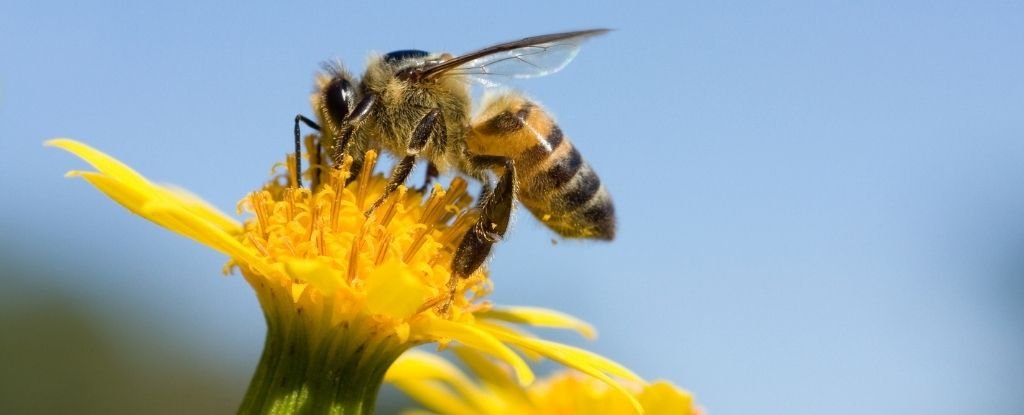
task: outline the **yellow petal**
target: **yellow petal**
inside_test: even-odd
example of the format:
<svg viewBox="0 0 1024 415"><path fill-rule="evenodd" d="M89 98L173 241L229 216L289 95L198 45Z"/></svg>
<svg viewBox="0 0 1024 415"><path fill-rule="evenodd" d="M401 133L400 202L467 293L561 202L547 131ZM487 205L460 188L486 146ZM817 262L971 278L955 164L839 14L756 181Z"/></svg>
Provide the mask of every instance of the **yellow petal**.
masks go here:
<svg viewBox="0 0 1024 415"><path fill-rule="evenodd" d="M477 326L505 342L529 349L546 357L551 357L554 353L594 367L603 372L634 382L644 382L642 378L627 368L609 359L592 352L572 346L528 336L523 336L504 327L486 323L479 323Z"/></svg>
<svg viewBox="0 0 1024 415"><path fill-rule="evenodd" d="M316 289L323 295L332 295L345 284L340 271L321 261L312 259L292 259L284 261L285 268L288 275L300 281L308 283Z"/></svg>
<svg viewBox="0 0 1024 415"><path fill-rule="evenodd" d="M391 367L385 376L385 380L395 384L405 391L409 384L422 384L433 381L445 383L461 396L460 401L476 408L485 408L493 406L493 397L489 395L473 382L453 364L437 355L416 350L411 350L402 355ZM438 400L434 397L427 397L432 401ZM505 381L510 381L510 377L504 376ZM458 347L462 350L470 350L464 347Z"/></svg>
<svg viewBox="0 0 1024 415"><path fill-rule="evenodd" d="M393 260L384 263L372 271L365 281L367 308L372 313L403 319L413 316L432 294L434 290L426 285L409 270L408 266L397 260Z"/></svg>
<svg viewBox="0 0 1024 415"><path fill-rule="evenodd" d="M201 220L207 214L189 206L194 204L175 197L170 197L171 193L160 187L152 184L134 170L111 157L82 143L67 139L49 140L46 145L63 149L81 158L98 169L100 173L74 171L68 173L69 177L79 176L85 179L116 201L135 213L153 220L146 210L150 204L159 203L164 206L170 205L169 209L180 209ZM160 223L171 230L183 234L197 240L203 239L199 235L191 234L171 223ZM240 225L232 221L227 228L240 229ZM212 226L224 230L223 221ZM224 247L211 245L216 249L226 253Z"/></svg>
<svg viewBox="0 0 1024 415"><path fill-rule="evenodd" d="M263 262L248 249L242 245L232 236L221 229L197 217L192 213L172 203L153 200L144 188L128 186L125 182L98 173L72 171L67 175L81 177L123 206L135 213L169 230L192 239L264 272L270 272Z"/></svg>
<svg viewBox="0 0 1024 415"><path fill-rule="evenodd" d="M509 327L503 325L499 325L483 321L479 324L486 326L489 331L500 331L509 336L529 338L535 338L536 336L529 332L521 330L517 328ZM528 359L535 362L541 360L545 357L537 353L532 350L523 348L516 348L517 351Z"/></svg>
<svg viewBox="0 0 1024 415"><path fill-rule="evenodd" d="M158 204L141 188L128 186L123 182L99 173L73 171L68 173L68 177L81 177L96 187L100 191L131 211L172 231L200 242L224 253L229 254L215 243L209 241L202 235L197 235L191 232L191 227L176 224L169 211L175 208L164 204Z"/></svg>
<svg viewBox="0 0 1024 415"><path fill-rule="evenodd" d="M406 343L409 339L411 328L408 322L403 321L395 326L394 332L398 336L398 340L402 343Z"/></svg>
<svg viewBox="0 0 1024 415"><path fill-rule="evenodd" d="M149 201L143 204L139 212L140 215L171 230L186 236L227 255L250 264L251 265L258 260L250 249L245 247L232 236L214 225L197 217L193 213L183 209L178 205L161 201Z"/></svg>
<svg viewBox="0 0 1024 415"><path fill-rule="evenodd" d="M83 143L74 140L63 138L48 140L43 145L59 148L69 152L79 157L106 175L115 177L129 186L140 187L151 187L152 185L141 175L126 165L111 157Z"/></svg>
<svg viewBox="0 0 1024 415"><path fill-rule="evenodd" d="M482 329L492 334L503 342L534 351L554 361L583 372L604 382L619 392L630 401L637 413L643 413L643 408L637 399L626 388L607 375L611 374L627 380L643 383L641 378L624 367L610 360L596 354L574 347L553 342L532 338L510 335L508 331L500 330L495 330L489 325L481 324Z"/></svg>
<svg viewBox="0 0 1024 415"><path fill-rule="evenodd" d="M388 370L384 380L392 382L406 380L413 381L440 380L450 384L470 383L459 369L447 360L436 355L417 350L410 350L400 356Z"/></svg>
<svg viewBox="0 0 1024 415"><path fill-rule="evenodd" d="M667 381L660 380L652 383L639 394L638 398L642 403L648 415L694 414L693 399L689 393L676 387Z"/></svg>
<svg viewBox="0 0 1024 415"><path fill-rule="evenodd" d="M190 211L205 219L220 228L230 233L237 234L242 232L242 226L235 219L216 208L208 202L191 192L178 186L166 184L160 187L169 194L181 202Z"/></svg>
<svg viewBox="0 0 1024 415"><path fill-rule="evenodd" d="M520 384L525 386L533 382L534 374L522 358L489 333L478 328L473 325L438 319L426 319L416 322L415 330L420 333L424 333L434 337L445 337L453 339L465 345L496 357L510 365L515 372Z"/></svg>
<svg viewBox="0 0 1024 415"><path fill-rule="evenodd" d="M290 290L291 298L293 302L297 303L305 292L309 285L308 283L293 283Z"/></svg>
<svg viewBox="0 0 1024 415"><path fill-rule="evenodd" d="M498 366L495 362L476 350L465 347L453 347L453 351L466 366L483 382L490 387L494 388L501 397L503 402L507 404L515 404L515 407L521 407L528 408L532 406L530 399L526 393L526 390L513 381L505 367Z"/></svg>
<svg viewBox="0 0 1024 415"><path fill-rule="evenodd" d="M124 187L133 189L145 195L149 199L167 199L178 204L184 209L189 211L224 231L235 234L241 232L241 225L233 219L210 205L198 197L181 189L169 188L155 185L131 168L106 154L78 141L67 139L55 139L47 141L45 145L62 149L79 157L97 169L102 174L122 183Z"/></svg>
<svg viewBox="0 0 1024 415"><path fill-rule="evenodd" d="M410 397L439 414L454 415L479 415L481 412L467 405L463 401L460 396L455 394L450 390L445 388L441 385L434 383L401 381L392 383L399 389Z"/></svg>
<svg viewBox="0 0 1024 415"><path fill-rule="evenodd" d="M465 391L474 390L475 386L453 364L438 356L415 350L411 350L405 353L396 360L388 370L385 376L385 381L390 382L404 392L425 405L440 413L453 414L473 414L477 412L450 390L442 387L431 381L437 381L454 386L459 393L465 395ZM479 393L479 391L474 391L470 393Z"/></svg>
<svg viewBox="0 0 1024 415"><path fill-rule="evenodd" d="M595 329L589 324L568 314L548 309L533 307L518 306L516 307L505 307L495 308L476 314L483 318L542 327L547 327L571 329L576 331L586 338L593 339L597 336Z"/></svg>
<svg viewBox="0 0 1024 415"><path fill-rule="evenodd" d="M96 172L74 171L70 171L64 176L69 178L76 177L83 178L103 193L134 213L139 215L143 215L142 208L145 203L150 199L147 195L134 188L127 186L122 182Z"/></svg>
<svg viewBox="0 0 1024 415"><path fill-rule="evenodd" d="M263 259L255 255L253 250L244 246L230 234L210 223L197 217L191 212L180 209L175 205L166 205L158 203L148 203L143 210L143 216L168 228L181 233L193 239L228 255L268 276L281 274L267 265Z"/></svg>

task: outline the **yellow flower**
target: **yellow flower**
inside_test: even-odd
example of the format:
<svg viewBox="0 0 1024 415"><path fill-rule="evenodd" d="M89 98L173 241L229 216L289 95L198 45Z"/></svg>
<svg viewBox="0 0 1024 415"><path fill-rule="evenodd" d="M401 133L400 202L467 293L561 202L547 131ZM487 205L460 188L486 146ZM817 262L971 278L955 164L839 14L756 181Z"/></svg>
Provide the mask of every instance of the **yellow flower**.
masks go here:
<svg viewBox="0 0 1024 415"><path fill-rule="evenodd" d="M369 153L358 177L349 177L349 161L336 169L328 168L322 185L314 191L288 186L288 171L242 199L238 209L252 214L242 224L193 195L177 188L156 185L115 159L84 144L68 139L55 139L46 144L69 151L92 165L97 171L70 171L67 176L80 177L131 211L167 229L206 245L230 258L227 269L238 269L255 292L265 313L268 329L263 355L242 407L242 412L341 411L345 413L371 412L375 396L387 369L398 356L413 346L434 342L444 346L453 341L496 358L510 365L519 384L528 385L535 376L519 354L546 357L598 378L624 391L610 376L638 380L634 374L612 361L577 348L539 339L508 324L574 329L586 336L593 336L593 329L585 323L556 311L525 307L495 307L485 300L491 289L486 272L481 269L468 278L451 280L450 264L455 247L475 219L464 181L456 177L446 190L436 184L429 196L402 188L367 218L363 213L383 191L387 178L372 172L377 155ZM452 280L456 296L450 296Z"/></svg>
<svg viewBox="0 0 1024 415"><path fill-rule="evenodd" d="M665 381L649 383L638 381L624 381L629 394L625 396L604 383L575 371L563 371L525 387L515 382L506 367L472 350L455 346L454 351L479 381L474 380L451 363L436 355L414 350L400 357L386 374L386 380L430 410L406 411L406 415L419 414L471 415L475 414L512 415L627 414L635 411L637 401L646 415L698 415L702 412L694 403L691 394Z"/></svg>

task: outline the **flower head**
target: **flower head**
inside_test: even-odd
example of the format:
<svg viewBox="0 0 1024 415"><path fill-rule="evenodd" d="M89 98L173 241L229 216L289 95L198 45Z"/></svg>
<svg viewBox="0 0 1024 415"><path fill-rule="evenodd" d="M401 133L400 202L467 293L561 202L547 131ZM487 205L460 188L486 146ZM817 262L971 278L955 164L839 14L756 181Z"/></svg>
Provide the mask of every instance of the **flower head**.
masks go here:
<svg viewBox="0 0 1024 415"><path fill-rule="evenodd" d="M242 409L286 405L309 405L307 398L318 389L344 389L358 374L378 386L387 368L401 354L415 345L434 342L443 346L453 341L501 360L511 367L519 384L530 384L534 375L519 353L546 357L601 379L614 388L622 388L609 375L638 381L637 376L616 363L577 348L535 338L508 323L573 329L592 337L594 329L579 320L555 311L525 307L496 308L486 301L491 285L483 268L466 279L452 279L450 266L453 251L475 218L464 181L456 177L446 189L436 184L429 195L399 187L371 216L362 214L382 193L388 178L372 172L377 155L368 152L362 170L351 174L349 162L335 168L313 167L327 172L324 182L313 191L289 186L289 171L241 199L239 210L252 214L242 224L198 198L177 188L156 185L117 160L82 143L60 138L46 144L74 153L98 171L70 171L67 175L83 178L134 213L229 256L228 269L238 269L257 294L269 325L264 354ZM295 382L286 397L277 396L283 382ZM376 388L368 388L355 400L375 397ZM329 378L311 383L300 380L319 377Z"/></svg>
<svg viewBox="0 0 1024 415"><path fill-rule="evenodd" d="M546 414L554 415L571 414L622 414L634 412L638 403L646 415L699 415L702 411L694 404L692 395L666 381L645 382L639 381L625 381L622 386L629 392L625 395L592 377L571 370L559 372L525 387L514 381L507 367L472 350L456 347L454 351L473 375L468 375L446 360L427 352L413 351L400 357L386 375L385 379L433 412L454 415L489 414L493 415Z"/></svg>

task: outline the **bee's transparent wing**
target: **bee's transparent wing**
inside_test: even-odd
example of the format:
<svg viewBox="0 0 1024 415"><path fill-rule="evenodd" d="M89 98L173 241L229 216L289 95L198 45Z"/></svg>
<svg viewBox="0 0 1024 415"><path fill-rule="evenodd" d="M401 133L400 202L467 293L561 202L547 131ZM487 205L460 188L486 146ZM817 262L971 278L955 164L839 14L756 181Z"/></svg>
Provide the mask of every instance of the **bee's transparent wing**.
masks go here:
<svg viewBox="0 0 1024 415"><path fill-rule="evenodd" d="M568 43L563 41L544 44L527 46L474 59L466 64L450 71L445 75L494 76L509 77L519 79L531 78L545 76L559 71L568 65L579 53L581 46L581 42Z"/></svg>
<svg viewBox="0 0 1024 415"><path fill-rule="evenodd" d="M501 82L495 81L494 78L489 78L485 76L467 75L465 78L475 84L488 89L500 89L507 88L507 85Z"/></svg>
<svg viewBox="0 0 1024 415"><path fill-rule="evenodd" d="M424 71L424 77L437 76L460 75L475 78L498 76L522 79L544 76L557 72L569 64L577 56L583 42L593 37L608 32L607 28L563 33L532 37L493 46L448 60Z"/></svg>

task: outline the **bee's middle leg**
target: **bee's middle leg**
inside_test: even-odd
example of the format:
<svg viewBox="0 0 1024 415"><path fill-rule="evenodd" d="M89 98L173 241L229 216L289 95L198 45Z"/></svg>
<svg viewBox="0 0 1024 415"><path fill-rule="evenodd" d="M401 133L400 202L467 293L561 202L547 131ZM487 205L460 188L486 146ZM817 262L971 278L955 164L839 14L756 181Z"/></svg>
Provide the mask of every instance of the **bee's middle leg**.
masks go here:
<svg viewBox="0 0 1024 415"><path fill-rule="evenodd" d="M434 109L421 118L413 132L408 146L406 150L406 154L393 169L384 191L365 213L367 217L373 213L396 189L406 181L416 161L416 157L425 147L434 134L446 135L443 116L440 109Z"/></svg>

